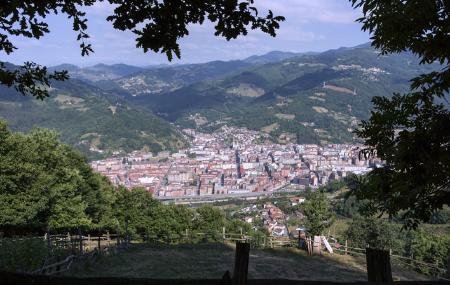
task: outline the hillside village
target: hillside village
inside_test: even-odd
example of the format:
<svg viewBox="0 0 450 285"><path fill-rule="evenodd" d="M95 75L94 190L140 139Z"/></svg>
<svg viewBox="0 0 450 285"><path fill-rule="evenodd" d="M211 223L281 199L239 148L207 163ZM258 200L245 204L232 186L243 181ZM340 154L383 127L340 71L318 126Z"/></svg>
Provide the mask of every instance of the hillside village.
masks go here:
<svg viewBox="0 0 450 285"><path fill-rule="evenodd" d="M314 189L331 181L338 181L352 173L359 174L365 174L382 162L378 159L360 160L358 154L362 146L347 144L334 144L323 146L312 144L301 145L297 144L288 144L284 145L268 142L264 134L242 128L225 126L210 135L190 129L183 130L184 134L192 140L190 147L171 154L167 152L161 152L154 156L150 153L134 152L128 155L109 158L104 160L92 161L91 168L109 178L112 183L130 188L137 187L145 187L155 198L227 195L250 195L254 193L272 192L282 189L288 185L298 190L303 190L309 187Z"/></svg>

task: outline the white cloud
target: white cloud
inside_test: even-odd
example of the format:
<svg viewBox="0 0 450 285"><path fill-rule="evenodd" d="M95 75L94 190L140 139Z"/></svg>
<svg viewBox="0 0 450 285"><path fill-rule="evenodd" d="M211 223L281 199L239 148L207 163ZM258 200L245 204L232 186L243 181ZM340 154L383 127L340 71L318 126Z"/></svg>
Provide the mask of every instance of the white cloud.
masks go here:
<svg viewBox="0 0 450 285"><path fill-rule="evenodd" d="M284 0L280 1L266 0L257 0L255 4L260 10L260 12L266 12L263 10L272 10L277 15L282 15L286 17L287 21L304 22L317 22L317 21L325 23L352 23L359 17L360 13L358 10L353 10L349 1L345 0Z"/></svg>
<svg viewBox="0 0 450 285"><path fill-rule="evenodd" d="M255 4L259 9L260 15L265 15L270 8L277 15L282 15L286 17L286 21L282 23L275 39L258 30L249 31L248 36L241 36L234 40L227 41L222 37L214 37L214 24L206 20L203 25L193 24L188 27L190 34L180 41L182 60L174 59L175 63L202 62L216 60L226 60L243 58L256 54L261 54L274 50L297 51L319 51L342 46L350 46L362 43L368 40L368 36L360 31L360 26L354 22L360 15L360 11L353 10L348 0L255 0ZM114 7L104 0L86 8L88 23L88 33L93 37L89 40L96 52L88 57L80 57L79 44L76 40L76 33L72 31L72 26L65 16L49 17L51 33L39 41L26 39L15 39L19 48L8 60L19 62L26 60L32 60L45 64L57 64L65 62L85 65L89 65L101 62L108 63L116 63L121 62L130 64L143 65L159 63L168 63L167 56L150 52L144 54L142 49L136 48L135 35L130 32L124 32L113 29L112 23L106 21L106 17L113 13ZM46 52L37 52L44 49Z"/></svg>

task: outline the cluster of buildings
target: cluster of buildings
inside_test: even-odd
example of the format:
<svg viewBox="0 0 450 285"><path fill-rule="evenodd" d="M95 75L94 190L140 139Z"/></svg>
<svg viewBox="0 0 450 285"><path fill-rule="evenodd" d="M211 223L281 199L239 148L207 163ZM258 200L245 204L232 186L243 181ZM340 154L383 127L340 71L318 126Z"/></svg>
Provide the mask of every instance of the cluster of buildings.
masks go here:
<svg viewBox="0 0 450 285"><path fill-rule="evenodd" d="M294 185L299 189L310 187L314 188L334 180L340 180L351 173L364 174L381 162L377 160L360 160L358 146L345 144L321 146L312 144L305 145L291 144L282 145L268 142L264 139L265 135L258 132L240 128L224 126L219 130L211 134L200 133L191 129L183 130L184 134L192 139L190 147L176 153L162 152L156 155L151 153L135 152L123 157L114 157L103 160L95 161L91 163L92 168L110 179L113 184L129 188L138 187L144 187L156 197L176 197L191 196L224 195L259 192L268 192L277 190L289 185Z"/></svg>
<svg viewBox="0 0 450 285"><path fill-rule="evenodd" d="M264 203L263 209L261 214L264 226L270 235L280 237L284 236L288 236L288 229L286 223L286 219L285 215L282 210L272 203Z"/></svg>
<svg viewBox="0 0 450 285"><path fill-rule="evenodd" d="M261 219L262 225L269 234L269 235L277 237L285 237L289 236L289 232L288 221L292 216L296 216L301 219L305 216L299 211L297 211L290 216L285 213L277 206L277 202L266 202L260 207L254 204L241 209L237 213L243 215L241 220L250 224L254 225L255 219ZM289 206L296 206L305 202L307 200L303 197L293 197L289 199Z"/></svg>

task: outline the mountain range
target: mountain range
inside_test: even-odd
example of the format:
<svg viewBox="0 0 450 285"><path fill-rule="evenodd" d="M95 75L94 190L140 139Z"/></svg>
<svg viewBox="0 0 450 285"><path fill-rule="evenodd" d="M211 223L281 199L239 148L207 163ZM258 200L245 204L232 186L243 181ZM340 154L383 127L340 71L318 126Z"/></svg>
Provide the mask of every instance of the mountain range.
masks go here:
<svg viewBox="0 0 450 285"><path fill-rule="evenodd" d="M0 118L6 119L13 129L25 131L35 125L54 129L60 132L64 141L76 146L91 157L105 156L117 151L128 151L145 148L154 152L177 149L186 146L186 140L180 132L180 128L195 128L206 132L213 131L226 124L245 127L266 132L273 141L280 143L339 143L356 141L352 131L360 121L369 117L372 96L389 96L394 92L407 91L411 77L437 69L438 65L419 65L418 59L409 53L382 55L367 44L356 47L335 49L320 53L273 52L240 60L228 61L218 61L196 64L139 67L122 64L108 65L101 64L83 68L65 64L49 68L52 70L68 69L71 80L53 84L50 97L43 102L16 94L13 90L2 87L0 91Z"/></svg>

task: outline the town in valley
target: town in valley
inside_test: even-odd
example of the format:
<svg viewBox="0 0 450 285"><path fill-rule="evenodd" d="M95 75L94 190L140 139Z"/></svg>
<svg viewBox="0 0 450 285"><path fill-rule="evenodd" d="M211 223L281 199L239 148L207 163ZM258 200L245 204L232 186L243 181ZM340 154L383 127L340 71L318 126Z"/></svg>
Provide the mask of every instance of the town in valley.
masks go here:
<svg viewBox="0 0 450 285"><path fill-rule="evenodd" d="M142 187L148 190L155 198L166 199L188 197L199 197L256 196L286 189L295 190L314 189L333 181L338 181L351 174L364 174L383 163L376 158L366 159L359 157L362 145L348 144L330 144L323 146L312 144L278 144L269 142L266 134L243 128L224 126L212 134L202 133L192 129L183 129L183 134L191 140L190 147L174 153L164 151L154 155L148 152L136 151L123 156L118 155L111 158L91 162L91 168L109 178L113 184L129 188Z"/></svg>

